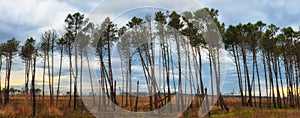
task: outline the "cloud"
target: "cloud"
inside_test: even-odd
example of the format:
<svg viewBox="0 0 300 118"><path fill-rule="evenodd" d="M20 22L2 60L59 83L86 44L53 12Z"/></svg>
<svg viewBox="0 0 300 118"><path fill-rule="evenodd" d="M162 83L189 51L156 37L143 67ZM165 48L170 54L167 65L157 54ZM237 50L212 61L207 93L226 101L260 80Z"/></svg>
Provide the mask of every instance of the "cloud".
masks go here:
<svg viewBox="0 0 300 118"><path fill-rule="evenodd" d="M79 9L66 3L55 0L21 0L23 1L15 0L0 0L0 10L1 14L0 19L0 33L7 35L0 38L8 38L15 37L19 40L23 40L31 36L37 39L39 39L41 35L45 30L52 29L62 30L64 25L64 18L70 13L76 12Z"/></svg>
<svg viewBox="0 0 300 118"><path fill-rule="evenodd" d="M219 10L220 18L221 21L228 25L234 25L240 23L255 22L259 20L261 20L269 24L272 23L281 27L284 27L291 26L297 29L300 23L299 16L300 18L300 9L298 8L298 4L300 4L300 2L296 0L289 0L291 1L283 0L274 1L270 0L254 0L250 1L244 0L239 1L233 0L220 1L218 0L207 0L202 2L202 3L205 7L214 8Z"/></svg>
<svg viewBox="0 0 300 118"><path fill-rule="evenodd" d="M107 17L109 17L114 20L114 19L122 17L126 19L119 19L119 21L127 21L131 19L128 19L134 15L141 15L136 11L142 11L144 16L146 12L147 13L153 13L153 10L157 9L162 10L168 10L173 11L173 10L181 12L189 10L195 10L201 7L195 0L175 0L177 1L169 0L103 0L89 15L89 16L93 22L99 23L99 21L101 22ZM135 14L127 14L131 12L135 12ZM127 15L127 17L121 16L125 14Z"/></svg>
<svg viewBox="0 0 300 118"><path fill-rule="evenodd" d="M86 16L93 17L93 14L97 16L96 20L101 23L104 18L108 17L108 16L114 19L123 14L131 10L145 6L151 6L164 8L173 10L184 11L189 10L193 11L201 7L217 8L219 11L221 21L227 24L234 24L251 22L255 22L258 20L262 20L268 23L268 24L273 23L281 27L291 26L294 28L298 28L300 23L299 16L300 18L300 10L298 7L299 1L295 0L288 1L284 0L275 1L267 0L262 1L258 0L248 1L244 0L240 1L232 0L223 1L215 0L207 0L203 1L195 0L186 1L182 0L178 1L158 0L145 1L137 0L94 0L85 1L77 0L21 0L23 1L15 0L0 0L0 10L1 14L0 19L0 39L8 39L15 36L19 40L23 40L29 37L33 37L39 39L41 35L45 30L52 29L56 29L62 33L64 26L64 19L68 13L73 13L78 11L86 14ZM128 18L123 19L119 18L119 22L126 22Z"/></svg>

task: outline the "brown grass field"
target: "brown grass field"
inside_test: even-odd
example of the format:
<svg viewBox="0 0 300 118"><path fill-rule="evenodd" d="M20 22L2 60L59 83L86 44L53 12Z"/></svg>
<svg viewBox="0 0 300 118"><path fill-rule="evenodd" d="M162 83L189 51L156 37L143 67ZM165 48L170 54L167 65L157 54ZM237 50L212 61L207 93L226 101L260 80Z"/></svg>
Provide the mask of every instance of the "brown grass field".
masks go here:
<svg viewBox="0 0 300 118"><path fill-rule="evenodd" d="M236 97L225 97L226 104L230 107L230 112L226 112L225 110L221 110L217 104L211 111L211 117L215 118L275 118L298 118L300 115L300 109L296 108L272 108L274 107L268 108L266 105L266 99L262 99L262 108L258 108L258 97L256 100L256 106L251 107L241 106L241 99ZM46 97L45 101L45 105L42 104L42 97L38 96L37 99L37 104L36 109L37 115L34 117L65 117L70 118L68 117L75 118L92 118L94 117L79 101L77 110L72 110L72 108L69 108L68 103L69 98L64 96L59 97L59 102L56 108L56 102L51 108L49 105L49 97ZM6 105L1 104L0 109L0 117L31 117L32 109L30 97L26 102L26 98L23 96L10 96L10 103ZM193 102L193 105L186 110L181 117L184 118L194 118L198 117L198 112L199 108L197 108L195 102ZM149 99L145 98L139 98L138 107L138 111L149 111ZM117 102L121 103L121 96L117 96ZM125 108L125 109L129 110L133 110L135 108L130 106ZM132 98L134 102L135 104L135 98ZM207 114L205 117L209 117Z"/></svg>

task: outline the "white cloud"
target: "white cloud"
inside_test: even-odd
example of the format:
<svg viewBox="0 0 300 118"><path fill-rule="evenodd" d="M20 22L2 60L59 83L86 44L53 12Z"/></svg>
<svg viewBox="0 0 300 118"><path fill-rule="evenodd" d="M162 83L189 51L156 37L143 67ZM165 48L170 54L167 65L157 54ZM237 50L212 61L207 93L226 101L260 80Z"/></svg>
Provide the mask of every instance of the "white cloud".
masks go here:
<svg viewBox="0 0 300 118"><path fill-rule="evenodd" d="M299 17L300 11L299 6L300 2L296 0L289 0L291 1L283 0L274 1L270 0L254 0L250 1L244 0L239 1L233 0L222 1L216 0L207 0L202 2L203 3L205 7L214 8L219 10L220 20L226 24L229 25L234 25L240 23L255 22L259 20L261 20L269 24L272 23L281 27L288 27L286 26L298 27L300 24Z"/></svg>
<svg viewBox="0 0 300 118"><path fill-rule="evenodd" d="M173 11L173 10L181 12L189 10L195 10L201 7L195 0L175 0L177 1L171 0L123 0L103 0L89 15L89 16L93 21L98 23L99 21L101 22L107 17L111 17L109 18L114 19L118 17L123 14L125 14L133 10L137 10L139 8L146 8L144 7L153 8L160 8L168 10Z"/></svg>
<svg viewBox="0 0 300 118"><path fill-rule="evenodd" d="M0 28L0 32L6 32L9 38L13 37L20 38L17 40L24 40L24 39L32 36L39 39L42 32L49 29L53 29L62 30L64 25L63 26L64 20L68 13L76 12L78 8L65 3L54 0L20 0L22 1L16 0L0 0L0 10L1 14L0 19L0 24L6 26Z"/></svg>

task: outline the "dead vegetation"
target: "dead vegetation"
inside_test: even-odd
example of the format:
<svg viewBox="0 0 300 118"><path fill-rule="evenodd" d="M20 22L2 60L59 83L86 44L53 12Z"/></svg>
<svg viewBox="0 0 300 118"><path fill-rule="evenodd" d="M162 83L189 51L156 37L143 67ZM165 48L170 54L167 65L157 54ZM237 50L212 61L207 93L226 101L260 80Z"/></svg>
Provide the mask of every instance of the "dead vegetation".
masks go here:
<svg viewBox="0 0 300 118"><path fill-rule="evenodd" d="M296 118L300 115L300 111L296 108L288 108L290 107L279 109L281 108L267 108L267 102L264 98L262 101L263 108L259 108L257 102L256 105L257 105L255 108L255 101L254 103L254 107L241 106L241 99L237 97L225 97L226 102L230 108L230 112L225 112L227 111L221 109L218 105L218 102L211 110L211 117L232 118L240 118L245 117L250 118L265 117L263 118L276 117L283 118L287 117L292 118ZM85 107L78 103L78 109L75 111L68 107L68 97L59 97L59 102L58 106L50 106L48 96L45 100L45 105L42 105L42 100L38 96L37 103L37 113L35 117L88 117L92 118L94 117ZM31 116L32 111L31 102L25 102L25 97L17 96L13 96L10 103L6 105L0 105L0 117L27 117ZM196 118L200 116L198 114L199 110L198 105L194 101L191 106L181 115L181 118ZM149 111L149 99L146 97L140 97L138 104L138 112L145 112ZM125 104L123 104L123 108L130 110L134 110L134 105L125 107ZM117 102L121 104L122 96L117 96ZM132 100L134 104L135 102L134 96ZM208 115L204 116L208 118Z"/></svg>

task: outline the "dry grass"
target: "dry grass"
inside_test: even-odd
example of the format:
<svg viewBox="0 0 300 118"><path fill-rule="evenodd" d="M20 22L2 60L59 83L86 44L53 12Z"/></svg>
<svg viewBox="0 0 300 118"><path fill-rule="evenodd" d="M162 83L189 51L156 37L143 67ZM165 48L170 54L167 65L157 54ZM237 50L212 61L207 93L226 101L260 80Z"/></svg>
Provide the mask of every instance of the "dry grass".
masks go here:
<svg viewBox="0 0 300 118"><path fill-rule="evenodd" d="M59 103L57 107L55 106L55 102L53 106L50 106L49 101L49 96L45 97L45 105L42 104L42 99L41 97L37 97L36 110L36 116L34 117L58 117L73 116L73 115L77 117L94 117L84 108L79 103L78 108L78 109L74 111L70 108L68 106L68 97L59 97ZM1 106L0 104L0 117L25 117L32 116L32 104L30 98L26 101L25 97L23 96L13 96L11 97L10 98L10 103L6 105L2 104Z"/></svg>
<svg viewBox="0 0 300 118"><path fill-rule="evenodd" d="M279 117L279 118L283 117L296 118L300 116L300 111L296 108L286 108L282 109L276 108L268 108L266 104L266 99L262 99L262 108L258 108L258 99L256 99L257 103L256 102L256 107L252 107L242 106L240 98L226 97L225 100L230 109L230 112L225 112L227 111L222 110L216 105L211 112L211 117L232 118L239 118L243 117L250 118L265 117L263 118L275 117ZM42 101L41 97L37 97L36 113L36 117L89 117L93 117L86 108L82 106L78 102L78 108L74 111L68 107L68 97L59 97L59 103L57 107L55 105L50 107L49 103L49 99L47 96L45 100L45 105L42 105ZM0 117L27 117L32 115L32 107L30 102L30 98L27 103L24 97L19 96L15 96L10 98L10 103L6 105L0 105ZM181 118L187 118L198 117L198 113L199 109L195 101L194 100L192 106L187 109L181 116ZM138 106L138 111L146 112L150 110L149 97L139 97ZM132 97L132 105L125 107L125 96L123 99L123 104L121 104L122 98L123 97L119 96L117 98L118 105L128 110L134 111L135 101L136 97ZM201 103L201 101L198 102ZM154 104L153 107L154 110ZM154 97L153 100L154 102Z"/></svg>
<svg viewBox="0 0 300 118"><path fill-rule="evenodd" d="M65 115L63 114L64 113L57 108L53 107L52 107L46 106L48 107L44 107L39 115L41 116L45 116L54 117L55 116L56 117Z"/></svg>

